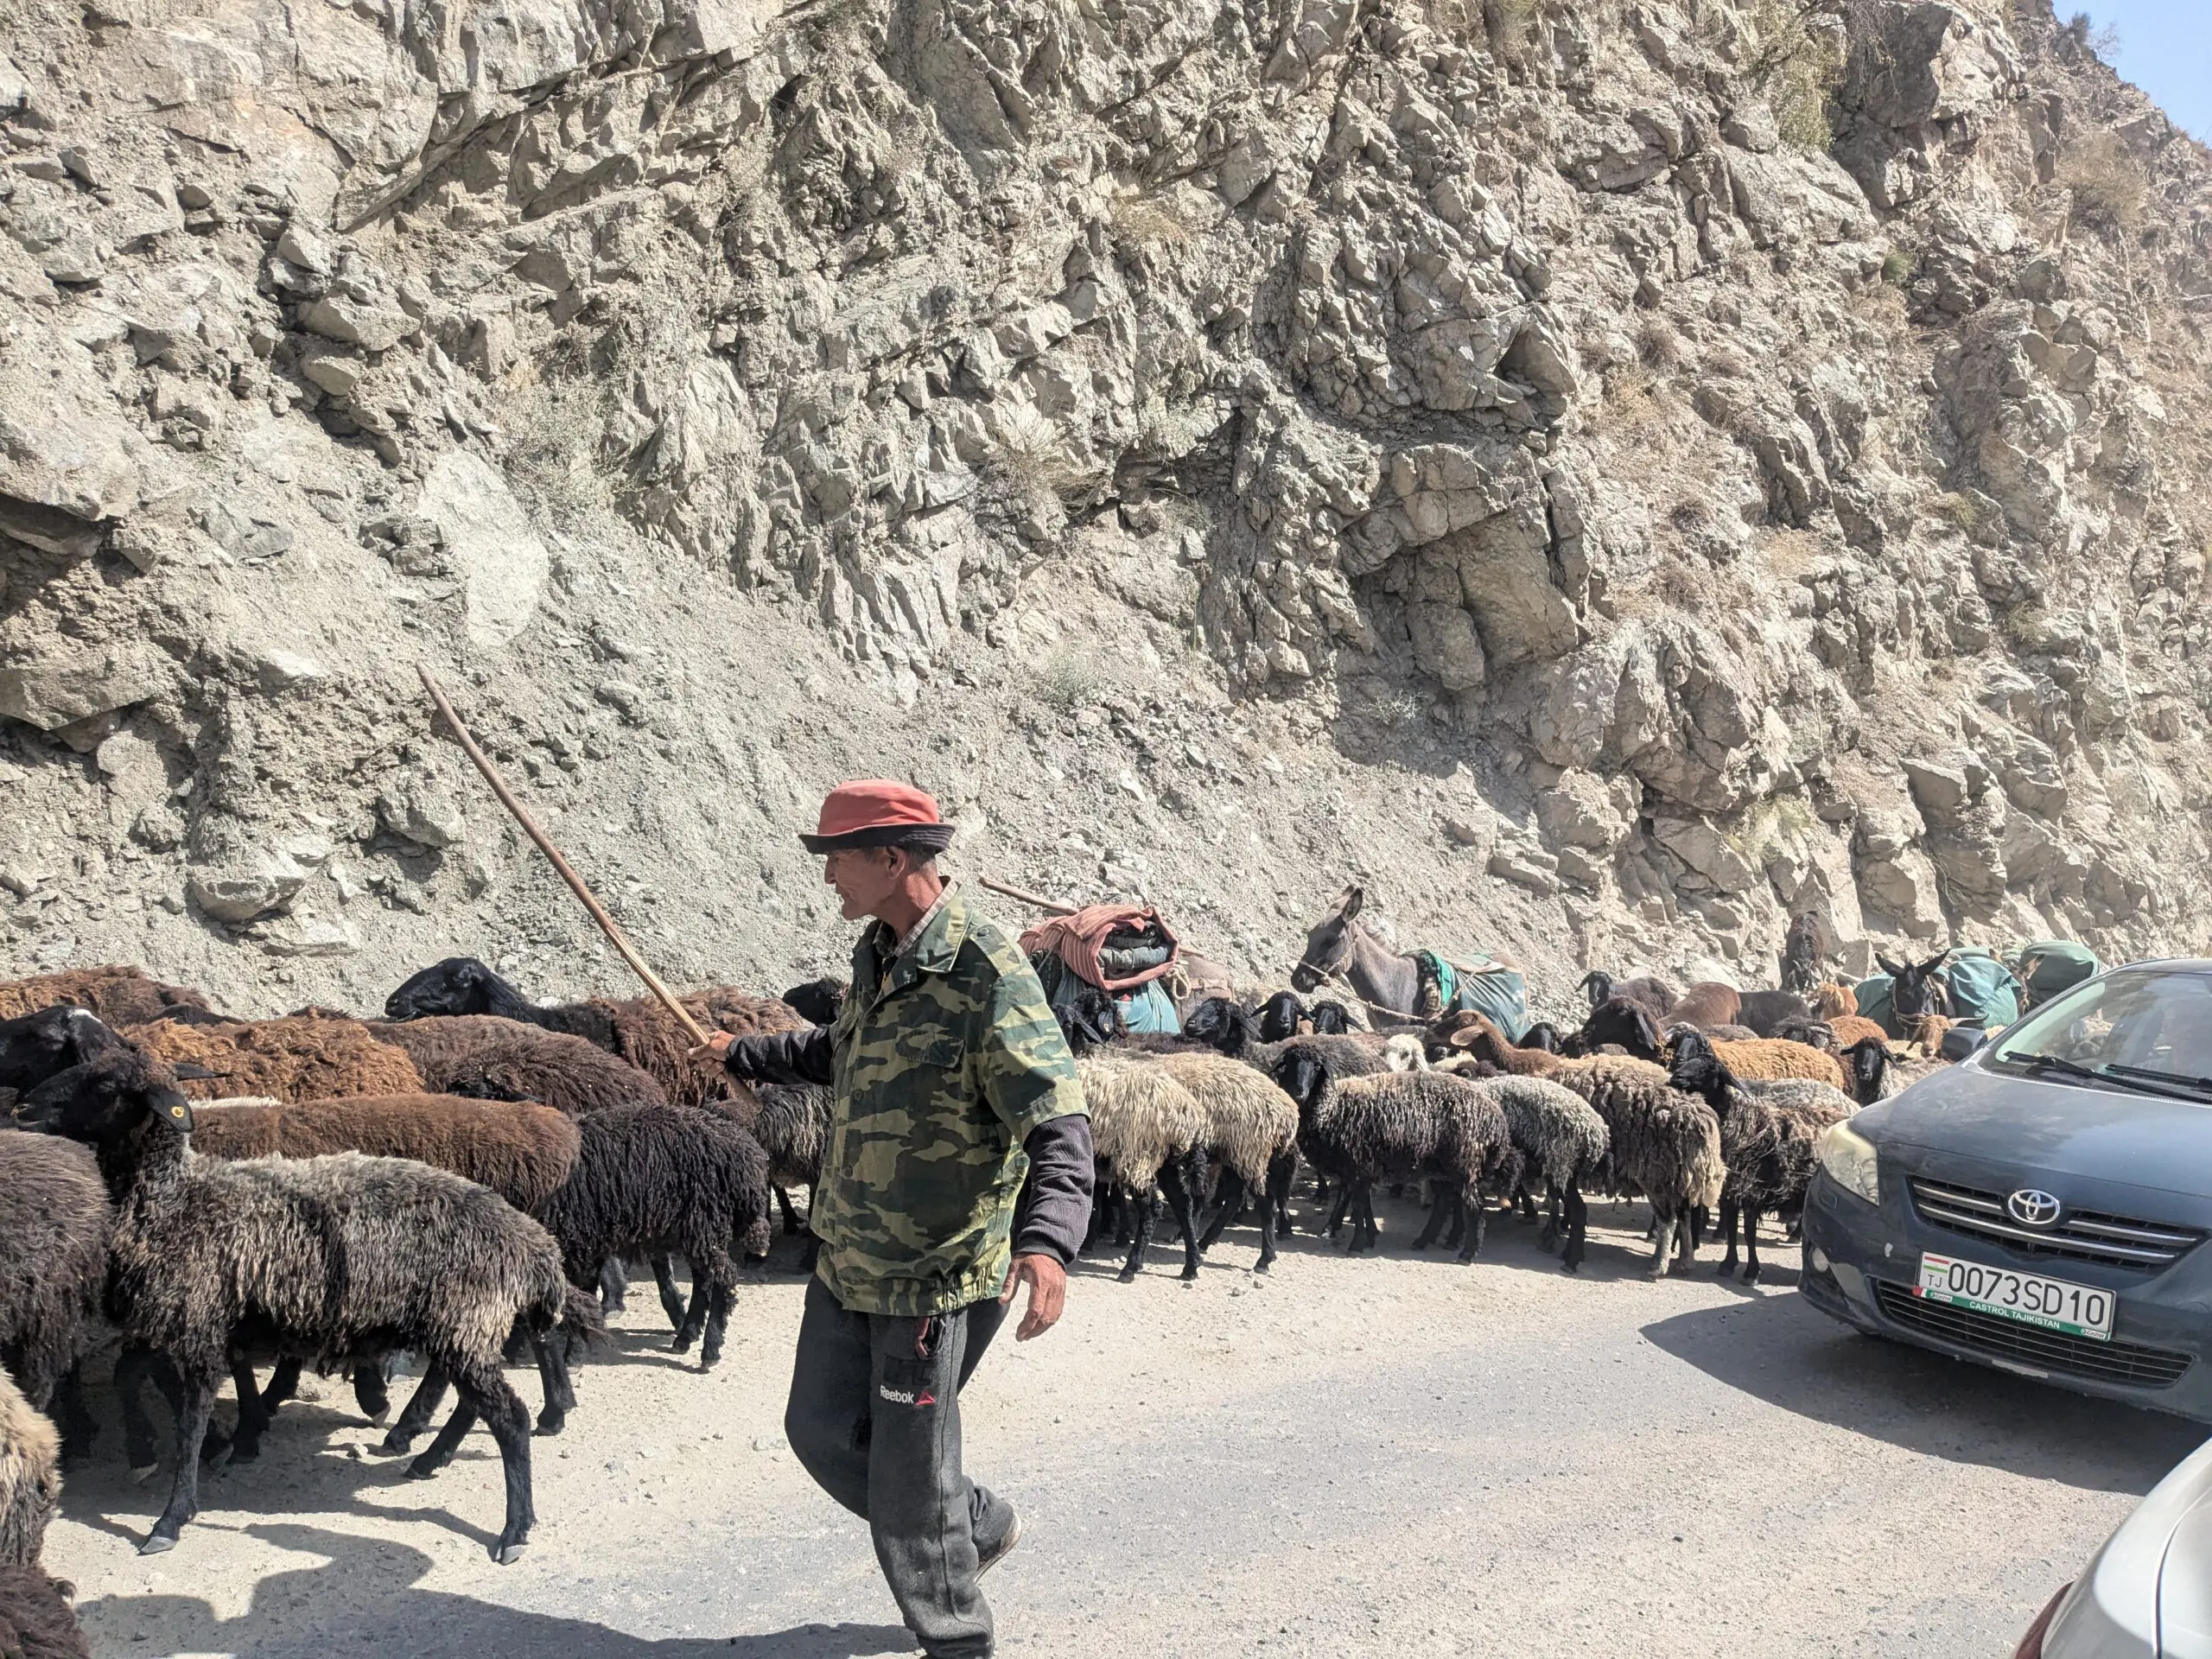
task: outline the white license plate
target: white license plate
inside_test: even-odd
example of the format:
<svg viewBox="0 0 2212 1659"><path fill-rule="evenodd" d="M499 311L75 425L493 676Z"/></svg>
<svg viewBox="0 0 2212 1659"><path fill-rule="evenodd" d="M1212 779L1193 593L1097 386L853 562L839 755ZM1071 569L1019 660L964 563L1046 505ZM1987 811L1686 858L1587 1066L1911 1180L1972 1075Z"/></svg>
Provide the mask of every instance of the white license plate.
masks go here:
<svg viewBox="0 0 2212 1659"><path fill-rule="evenodd" d="M2070 1335L2100 1340L2110 1340L2114 1300L2111 1292L1932 1253L1923 1253L1916 1294L1923 1298L1954 1305Z"/></svg>

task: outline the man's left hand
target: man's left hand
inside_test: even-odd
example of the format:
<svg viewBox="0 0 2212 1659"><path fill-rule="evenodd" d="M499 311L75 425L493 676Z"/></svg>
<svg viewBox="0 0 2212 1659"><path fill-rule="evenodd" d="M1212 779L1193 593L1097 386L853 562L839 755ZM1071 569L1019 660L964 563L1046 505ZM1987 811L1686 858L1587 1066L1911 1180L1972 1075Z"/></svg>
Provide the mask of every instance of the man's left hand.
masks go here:
<svg viewBox="0 0 2212 1659"><path fill-rule="evenodd" d="M1015 1334L1018 1341L1027 1341L1049 1331L1060 1318L1065 1304L1066 1270L1053 1255L1040 1254L1016 1255L1001 1303L1010 1304L1025 1281L1031 1287L1027 1311Z"/></svg>

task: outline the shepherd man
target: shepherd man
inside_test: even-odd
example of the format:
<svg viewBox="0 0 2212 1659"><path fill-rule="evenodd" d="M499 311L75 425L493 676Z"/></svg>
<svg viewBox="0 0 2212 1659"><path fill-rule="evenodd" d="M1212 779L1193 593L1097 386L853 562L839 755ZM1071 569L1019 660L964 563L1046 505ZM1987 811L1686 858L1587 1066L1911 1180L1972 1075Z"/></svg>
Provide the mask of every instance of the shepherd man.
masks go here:
<svg viewBox="0 0 2212 1659"><path fill-rule="evenodd" d="M994 1652L994 1623L978 1580L1016 1547L1021 1527L1014 1505L963 1473L958 1398L1023 1284L1029 1296L1016 1338L1027 1342L1049 1331L1064 1312L1067 1275L1088 1228L1093 1166L1090 1127L1071 1052L1026 957L1003 931L972 910L936 866L953 835L931 795L903 783L874 780L841 784L822 804L816 833L799 837L841 899L845 919L868 922L853 952L851 988L833 1025L761 1037L714 1036L708 1047L743 1082L829 1085L835 1104L810 1221L820 1250L806 1296L785 1424L791 1451L830 1497L868 1522L879 1563L907 1625L932 1659L979 1659Z"/></svg>

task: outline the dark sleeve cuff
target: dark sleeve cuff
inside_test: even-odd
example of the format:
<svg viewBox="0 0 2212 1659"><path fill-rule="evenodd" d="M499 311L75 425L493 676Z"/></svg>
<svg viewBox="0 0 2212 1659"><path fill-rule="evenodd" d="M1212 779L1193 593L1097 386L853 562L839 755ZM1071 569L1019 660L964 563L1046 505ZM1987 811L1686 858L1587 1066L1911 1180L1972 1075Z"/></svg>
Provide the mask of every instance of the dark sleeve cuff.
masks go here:
<svg viewBox="0 0 2212 1659"><path fill-rule="evenodd" d="M1088 1230L1091 1204L1094 1162L1089 1119L1084 1113L1069 1113L1051 1119L1032 1130L1023 1145L1031 1164L1017 1207L1013 1232L1014 1254L1049 1254L1065 1266L1073 1265Z"/></svg>
<svg viewBox="0 0 2212 1659"><path fill-rule="evenodd" d="M834 1081L834 1059L830 1027L810 1027L800 1030L741 1039L733 1044L726 1058L726 1067L732 1075L744 1081L790 1085L828 1085Z"/></svg>

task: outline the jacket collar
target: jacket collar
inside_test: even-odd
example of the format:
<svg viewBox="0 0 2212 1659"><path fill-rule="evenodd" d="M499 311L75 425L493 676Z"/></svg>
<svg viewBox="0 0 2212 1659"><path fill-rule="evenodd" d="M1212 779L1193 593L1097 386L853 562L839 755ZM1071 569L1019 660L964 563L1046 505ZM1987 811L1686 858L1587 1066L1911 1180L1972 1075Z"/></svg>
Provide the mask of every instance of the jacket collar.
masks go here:
<svg viewBox="0 0 2212 1659"><path fill-rule="evenodd" d="M883 930L880 925L868 929L855 950L854 986L883 987L879 1000L912 985L925 972L942 973L950 970L968 935L969 925L962 898L949 886L939 904L907 950L893 958L887 966L877 943Z"/></svg>

